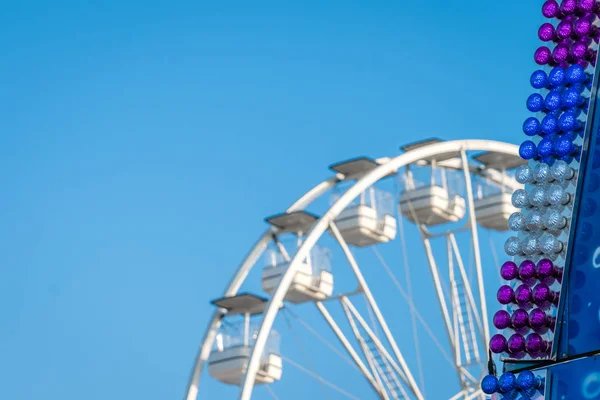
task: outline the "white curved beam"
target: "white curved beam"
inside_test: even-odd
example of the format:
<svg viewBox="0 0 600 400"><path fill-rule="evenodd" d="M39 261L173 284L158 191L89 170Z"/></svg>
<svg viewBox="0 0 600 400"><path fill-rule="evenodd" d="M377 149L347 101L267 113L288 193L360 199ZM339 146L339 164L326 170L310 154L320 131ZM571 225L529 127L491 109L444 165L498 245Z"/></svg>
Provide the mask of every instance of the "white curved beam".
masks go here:
<svg viewBox="0 0 600 400"><path fill-rule="evenodd" d="M188 384L185 400L196 400L198 395L200 378L205 362L208 358L212 346L218 330L221 324L221 320L225 314L222 310L218 309L213 314L198 351ZM252 268L268 244L271 239L273 234L277 233L277 228L270 228L258 240L244 259L229 284L224 294L224 297L233 296L237 293ZM340 181L339 177L334 177L320 183L307 192L288 208L285 212L291 212L301 210L308 206L312 202Z"/></svg>
<svg viewBox="0 0 600 400"><path fill-rule="evenodd" d="M483 140L458 140L431 144L402 154L379 166L360 179L338 199L308 233L304 242L295 255L270 300L264 313L261 325L249 362L247 370L242 382L239 400L250 400L261 357L269 334L280 306L281 305L302 260L306 258L313 247L329 227L330 223L357 197L365 190L389 174L394 173L400 168L404 166L426 158L445 153L475 150L482 151L491 151L514 155L518 155L518 147L514 145L497 141Z"/></svg>

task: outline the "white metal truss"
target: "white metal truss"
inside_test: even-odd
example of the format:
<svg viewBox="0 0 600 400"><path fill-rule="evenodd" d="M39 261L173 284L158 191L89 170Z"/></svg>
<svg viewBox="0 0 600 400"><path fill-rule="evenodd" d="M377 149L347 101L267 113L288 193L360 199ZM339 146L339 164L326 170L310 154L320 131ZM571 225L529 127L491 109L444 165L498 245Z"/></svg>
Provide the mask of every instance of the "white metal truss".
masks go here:
<svg viewBox="0 0 600 400"><path fill-rule="evenodd" d="M340 244L359 283L359 290L365 297L391 350L390 353L370 329L345 295L339 298L356 338L361 337L363 341L361 348L366 364L361 358L322 303L317 303L317 307L361 372L381 398L392 399L424 398L393 336L348 247L333 222L338 215L356 198L381 179L397 172L402 167L443 154L454 152L460 153L466 182L469 214L473 216L474 212L470 173L475 172L496 183L505 178L491 170L478 168L474 170L467 164L466 151L490 151L518 156L518 147L507 143L485 140L459 140L430 144L404 153L394 158L384 160L376 168L357 178L356 183L345 191L305 235L304 241L289 261L289 266L267 304L244 377L241 384L239 400L250 400L256 376L267 339L285 296L302 261L308 257L312 248L327 231L331 231ZM461 288L454 287L454 297L460 301L450 301L451 314L441 286L438 270L431 249L429 234L424 227L420 228L452 349L459 353L454 344L473 331L482 332L483 338L489 336L481 270L476 222L473 217L468 221L472 232L481 309L477 307L468 281L463 278L464 270L460 256L455 256L459 275L468 283ZM185 400L197 400L200 375L226 310L218 309L213 316L202 341L190 379ZM232 296L236 294L252 268L277 230L273 227L264 233L244 260L225 291L225 296ZM289 208L287 212L303 209L346 177L338 174L313 188ZM469 364L459 357L456 367L463 389L458 398L476 398L482 394L472 388L475 380L466 369ZM456 244L453 238L448 239L453 252ZM477 359L474 349L469 357ZM459 309L468 310L459 317ZM473 345L469 343L461 345L463 349ZM459 327L459 318L465 327ZM464 329L466 334L458 333Z"/></svg>

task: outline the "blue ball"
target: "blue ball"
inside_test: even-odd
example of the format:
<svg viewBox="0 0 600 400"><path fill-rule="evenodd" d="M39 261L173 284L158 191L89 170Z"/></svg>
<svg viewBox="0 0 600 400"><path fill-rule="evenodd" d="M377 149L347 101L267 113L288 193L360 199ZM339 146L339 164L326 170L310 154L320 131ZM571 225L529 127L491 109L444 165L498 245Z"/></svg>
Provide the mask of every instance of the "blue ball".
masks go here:
<svg viewBox="0 0 600 400"><path fill-rule="evenodd" d="M498 382L500 391L503 393L506 393L511 391L515 389L517 384L517 380L515 376L512 372L504 372L500 377Z"/></svg>
<svg viewBox="0 0 600 400"><path fill-rule="evenodd" d="M547 109L553 111L559 109L562 105L563 103L563 99L559 90L554 89L549 92L546 97L545 101L545 105Z"/></svg>
<svg viewBox="0 0 600 400"><path fill-rule="evenodd" d="M580 83L576 83L572 85L571 88L575 90L581 94L585 91L586 88L584 84Z"/></svg>
<svg viewBox="0 0 600 400"><path fill-rule="evenodd" d="M481 385L482 391L486 394L493 394L497 392L498 390L498 379L493 375L486 375L482 381Z"/></svg>
<svg viewBox="0 0 600 400"><path fill-rule="evenodd" d="M564 69L558 66L552 69L548 75L548 80L551 86L557 87L561 86L566 83L567 76Z"/></svg>
<svg viewBox="0 0 600 400"><path fill-rule="evenodd" d="M542 131L541 125L538 119L534 117L530 117L525 120L525 121L523 125L523 131L526 135L530 136L534 136L540 134Z"/></svg>
<svg viewBox="0 0 600 400"><path fill-rule="evenodd" d="M587 76L583 67L577 64L573 64L567 69L566 73L566 77L567 81L571 84L582 83L586 82Z"/></svg>
<svg viewBox="0 0 600 400"><path fill-rule="evenodd" d="M561 115L559 119L558 124L560 130L565 132L570 131L577 130L581 128L581 123L573 113L569 112L566 112Z"/></svg>
<svg viewBox="0 0 600 400"><path fill-rule="evenodd" d="M554 115L550 114L545 116L541 123L541 128L543 133L547 134L551 134L556 133L559 131L558 120Z"/></svg>
<svg viewBox="0 0 600 400"><path fill-rule="evenodd" d="M536 89L540 89L545 87L548 86L548 77L544 71L542 70L538 70L534 71L530 78L530 83L532 87Z"/></svg>
<svg viewBox="0 0 600 400"><path fill-rule="evenodd" d="M527 390L532 388L535 387L536 383L536 377L531 371L527 370L520 373L517 378L517 385L520 390Z"/></svg>
<svg viewBox="0 0 600 400"><path fill-rule="evenodd" d="M538 112L543 110L544 108L544 100L543 96L537 93L534 93L529 96L527 100L527 109L532 112Z"/></svg>
<svg viewBox="0 0 600 400"><path fill-rule="evenodd" d="M568 137L562 136L555 141L554 146L554 150L557 155L562 156L571 156L574 151L574 147L572 139Z"/></svg>
<svg viewBox="0 0 600 400"><path fill-rule="evenodd" d="M562 103L563 107L569 108L574 107L579 107L583 105L583 98L578 91L574 88L568 88L564 93L562 97Z"/></svg>
<svg viewBox="0 0 600 400"><path fill-rule="evenodd" d="M545 137L545 138L541 140L537 147L539 155L544 158L552 155L554 150L554 144L552 140L548 137Z"/></svg>
<svg viewBox="0 0 600 400"><path fill-rule="evenodd" d="M527 160L532 159L537 157L537 151L535 143L529 140L527 140L520 145L519 152L520 156L525 160Z"/></svg>

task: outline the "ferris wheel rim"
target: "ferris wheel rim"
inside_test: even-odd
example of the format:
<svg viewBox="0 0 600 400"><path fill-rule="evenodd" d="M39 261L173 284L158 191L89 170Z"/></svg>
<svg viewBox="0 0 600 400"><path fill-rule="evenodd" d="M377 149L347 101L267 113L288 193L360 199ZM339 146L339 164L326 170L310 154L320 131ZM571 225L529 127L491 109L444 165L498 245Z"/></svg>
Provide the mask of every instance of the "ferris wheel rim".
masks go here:
<svg viewBox="0 0 600 400"><path fill-rule="evenodd" d="M386 161L365 175L356 180L353 186L336 201L306 234L305 241L291 260L288 268L271 297L265 310L245 374L242 380L239 400L249 400L254 386L260 355L264 349L266 341L279 310L278 304L282 303L301 259L306 256L328 230L336 217L362 192L390 174L395 174L400 168L440 153L454 151L491 151L504 154L518 156L518 146L503 142L487 140L457 140L434 143L408 151ZM199 378L205 360L209 351L220 320L225 314L218 310L213 315L199 351L188 388L186 400L195 400L198 392ZM277 229L268 229L254 246L234 275L225 293L230 296L235 295L246 278L248 270L254 267L247 262L253 252L262 247L261 253L273 235L277 235ZM338 174L332 178L324 181L305 194L289 208L287 212L302 210L315 199L344 179L343 175Z"/></svg>

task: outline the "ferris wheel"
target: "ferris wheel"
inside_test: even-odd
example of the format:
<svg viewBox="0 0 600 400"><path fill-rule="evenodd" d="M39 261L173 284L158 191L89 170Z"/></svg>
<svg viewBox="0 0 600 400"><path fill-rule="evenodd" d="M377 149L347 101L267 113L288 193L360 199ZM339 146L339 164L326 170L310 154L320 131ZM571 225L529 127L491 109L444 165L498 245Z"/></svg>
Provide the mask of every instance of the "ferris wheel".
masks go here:
<svg viewBox="0 0 600 400"><path fill-rule="evenodd" d="M443 394L448 399L485 399L478 385L486 371L489 330L479 236L506 230L508 218L516 210L511 201L511 194L522 186L514 179L512 170L526 162L519 157L518 146L497 141L481 140L444 141L428 139L402 147L403 153L393 158L356 158L330 165L333 176L310 189L285 211L267 218L268 228L253 246L235 273L221 298L212 301L216 309L202 338L184 400L203 399L200 379L205 366L211 379L237 387L239 400L249 400L256 386L262 385L274 399L278 398L271 383L285 384L284 366L298 367L345 398L356 398L328 380L323 373L312 371L286 357L280 350L280 341L287 342L288 336L275 330L276 317L297 318L315 338L324 339L324 333L301 320L298 311L309 308L323 317L325 328L336 343L326 343L334 352L347 361L372 390L373 397L386 400L427 398L422 371L442 368L437 365L423 365L426 361L419 356L420 341L430 339L447 360L447 368L453 371L459 390ZM407 304L411 323L391 331L390 316L384 316L380 302L383 297L375 288L375 280L366 278L365 265L360 257L367 251L383 265L386 275L380 276L394 285ZM434 312L438 319L438 329L432 329L430 318L424 318L416 301L409 264L416 251L423 253L428 265L428 279L433 288L439 309ZM394 269L385 262L382 250L393 242L400 242L402 265ZM408 225L415 229L423 247L408 249L406 244ZM250 279L259 280L262 293L253 294L241 289ZM407 333L415 339L413 343L399 342L398 337ZM402 347L413 347L414 359L407 359ZM320 215L311 210L328 199ZM417 334L417 325L428 335ZM331 258L336 250L341 257ZM396 276L402 273L404 283Z"/></svg>

